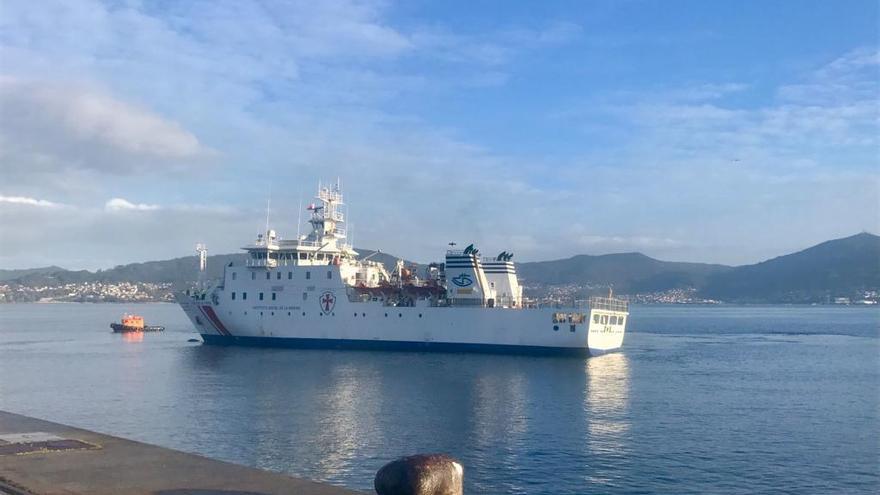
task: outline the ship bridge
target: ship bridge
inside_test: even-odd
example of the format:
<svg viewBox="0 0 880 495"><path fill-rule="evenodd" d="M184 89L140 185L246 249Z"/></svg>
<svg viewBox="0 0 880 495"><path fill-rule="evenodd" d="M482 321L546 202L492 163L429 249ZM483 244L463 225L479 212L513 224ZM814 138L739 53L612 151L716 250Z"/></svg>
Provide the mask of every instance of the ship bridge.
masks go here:
<svg viewBox="0 0 880 495"><path fill-rule="evenodd" d="M339 182L332 186L320 186L314 202L305 209L310 213L309 223L311 227L310 233L291 240L281 239L268 225L265 234L259 234L255 242L242 248L250 254L245 266L272 268L280 266L307 266L341 264L346 261L352 261L359 255L346 240L345 214L340 210L344 203Z"/></svg>

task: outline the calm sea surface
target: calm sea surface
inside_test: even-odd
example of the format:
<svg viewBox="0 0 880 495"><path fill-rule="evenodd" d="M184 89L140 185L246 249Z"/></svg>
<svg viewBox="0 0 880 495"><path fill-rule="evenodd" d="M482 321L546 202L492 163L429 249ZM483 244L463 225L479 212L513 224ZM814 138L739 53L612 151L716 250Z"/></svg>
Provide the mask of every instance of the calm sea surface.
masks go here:
<svg viewBox="0 0 880 495"><path fill-rule="evenodd" d="M393 457L422 452L446 451L465 462L466 493L877 493L880 474L880 310L873 308L788 307L634 307L623 352L590 359L392 352L288 350L210 347L186 341L194 335L181 310L170 304L131 305L23 304L0 306L0 409L16 412L239 463L369 491L375 471ZM169 330L137 340L110 333L108 325L127 310L139 312L152 324L163 324Z"/></svg>

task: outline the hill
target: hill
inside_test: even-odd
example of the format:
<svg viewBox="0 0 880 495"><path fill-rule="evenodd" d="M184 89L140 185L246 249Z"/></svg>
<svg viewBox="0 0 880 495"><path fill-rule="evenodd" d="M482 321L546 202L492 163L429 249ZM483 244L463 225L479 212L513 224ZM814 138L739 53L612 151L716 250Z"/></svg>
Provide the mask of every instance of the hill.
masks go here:
<svg viewBox="0 0 880 495"><path fill-rule="evenodd" d="M522 282L529 287L547 287L573 285L583 288L613 287L618 294L648 294L684 288L702 298L733 302L827 302L834 297L861 297L865 291L880 291L880 237L865 232L851 237L829 241L801 251L752 265L733 267L715 264L658 261L640 253L624 253L595 256L580 255L560 260L518 263L517 268ZM26 270L0 270L0 282L28 287L51 286L87 282L171 284L176 289L195 282L197 275L197 259L195 255L167 260L128 264L97 272L65 270L55 266ZM244 262L245 254L223 254L209 256L207 278L219 278L227 264ZM399 258L389 254L358 248L361 257L381 262L391 269Z"/></svg>
<svg viewBox="0 0 880 495"><path fill-rule="evenodd" d="M866 232L849 237L828 241L798 252L751 265L741 266L709 276L700 291L703 296L727 301L752 302L827 302L830 297L852 297L861 292L880 289L880 237Z"/></svg>
<svg viewBox="0 0 880 495"><path fill-rule="evenodd" d="M156 283L156 284L169 283L175 288L189 285L197 280L198 268L198 259L196 255L167 260L143 262L117 266L110 269L93 272L84 270L73 271L54 266L45 268L21 270L1 270L0 276L7 274L1 281L29 286L56 285L71 283L100 282L110 283L125 282ZM245 253L212 255L208 257L206 279L216 279L221 277L225 266L231 263L243 263L246 259ZM398 258L392 255L365 249L359 251L360 257L385 263L389 268L394 266Z"/></svg>
<svg viewBox="0 0 880 495"><path fill-rule="evenodd" d="M27 269L0 269L0 282L9 280L13 280L30 275L46 274L65 270L63 268L56 266Z"/></svg>
<svg viewBox="0 0 880 495"><path fill-rule="evenodd" d="M642 293L689 287L700 287L708 275L729 271L731 267L714 264L671 262L657 260L640 253L623 253L596 256L580 255L561 260L521 263L517 265L518 273L526 284L556 285L588 282L600 286L611 286L621 293Z"/></svg>

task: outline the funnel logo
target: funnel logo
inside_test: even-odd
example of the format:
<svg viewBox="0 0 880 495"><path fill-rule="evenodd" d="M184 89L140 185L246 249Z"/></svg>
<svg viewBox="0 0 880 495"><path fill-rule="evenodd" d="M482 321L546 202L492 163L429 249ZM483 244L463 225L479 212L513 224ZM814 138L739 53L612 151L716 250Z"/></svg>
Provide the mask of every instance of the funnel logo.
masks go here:
<svg viewBox="0 0 880 495"><path fill-rule="evenodd" d="M469 286L473 284L473 280L471 278L468 274L463 273L458 276L451 279L454 284L459 287L465 287Z"/></svg>
<svg viewBox="0 0 880 495"><path fill-rule="evenodd" d="M336 297L334 293L328 291L323 293L319 299L319 303L321 307L322 313L326 314L330 313L335 307Z"/></svg>

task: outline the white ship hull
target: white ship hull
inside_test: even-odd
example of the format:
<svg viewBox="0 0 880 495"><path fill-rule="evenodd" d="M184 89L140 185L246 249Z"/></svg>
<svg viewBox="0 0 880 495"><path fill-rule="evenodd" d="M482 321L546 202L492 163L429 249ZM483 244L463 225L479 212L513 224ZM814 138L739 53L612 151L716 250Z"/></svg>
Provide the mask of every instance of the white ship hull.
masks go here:
<svg viewBox="0 0 880 495"><path fill-rule="evenodd" d="M591 308L537 308L523 298L511 253L503 251L494 257L480 257L473 243L463 250L447 249L445 263L428 265L423 278L399 260L391 273L379 262L362 259L346 240L342 196L338 183L335 187L319 187L316 203L309 205L311 234L284 241L270 228L253 243L243 248L249 254L244 264L226 266L222 279L210 289L178 294L179 303L206 343L314 348L393 349L584 355L608 352L621 347L628 318L626 302L610 298L591 298ZM204 272L206 256L205 246L199 246L200 266Z"/></svg>
<svg viewBox="0 0 880 495"><path fill-rule="evenodd" d="M536 308L514 309L472 307L391 307L373 303L350 302L346 297L335 296L340 289L314 290L318 296L293 304L277 300L272 304L247 304L243 302L223 301L224 291L220 291L216 301L198 299L182 293L178 297L181 306L206 343L214 344L312 348L451 351L502 353L594 355L619 349L622 345L628 313L584 308ZM325 311L318 297L334 294L335 302L330 311ZM569 323L568 315L584 315L584 323ZM606 323L613 314L621 323L613 325Z"/></svg>

